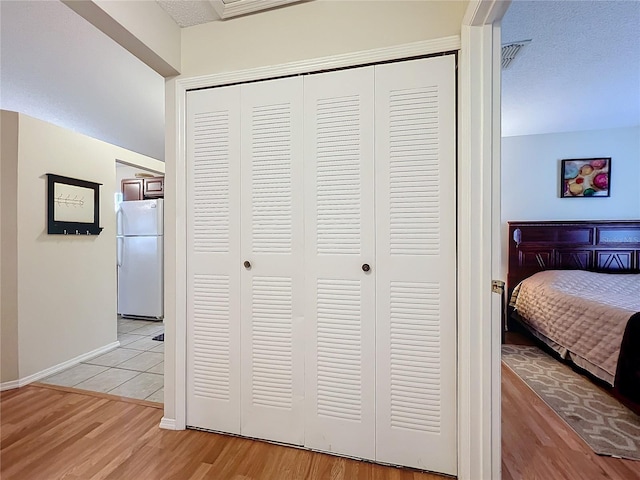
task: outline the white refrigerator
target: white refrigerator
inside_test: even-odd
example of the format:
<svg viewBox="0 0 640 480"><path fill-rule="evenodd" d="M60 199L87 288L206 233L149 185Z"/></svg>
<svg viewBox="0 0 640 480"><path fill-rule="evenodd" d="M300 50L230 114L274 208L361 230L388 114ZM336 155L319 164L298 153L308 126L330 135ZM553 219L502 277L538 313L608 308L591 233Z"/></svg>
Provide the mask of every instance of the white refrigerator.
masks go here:
<svg viewBox="0 0 640 480"><path fill-rule="evenodd" d="M120 203L117 215L117 259L118 281L118 313L125 317L145 317L159 320L163 318L163 199L127 201Z"/></svg>

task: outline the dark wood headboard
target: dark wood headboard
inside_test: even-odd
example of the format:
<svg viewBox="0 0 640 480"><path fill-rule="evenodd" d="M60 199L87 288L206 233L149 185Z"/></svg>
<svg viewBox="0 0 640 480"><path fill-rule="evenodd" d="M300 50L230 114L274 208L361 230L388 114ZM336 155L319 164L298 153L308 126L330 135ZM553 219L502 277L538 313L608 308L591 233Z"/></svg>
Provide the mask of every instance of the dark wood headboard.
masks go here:
<svg viewBox="0 0 640 480"><path fill-rule="evenodd" d="M574 269L607 272L640 272L640 221L547 221L543 222L509 222L509 260L507 286L509 296L520 281L540 271L552 269Z"/></svg>

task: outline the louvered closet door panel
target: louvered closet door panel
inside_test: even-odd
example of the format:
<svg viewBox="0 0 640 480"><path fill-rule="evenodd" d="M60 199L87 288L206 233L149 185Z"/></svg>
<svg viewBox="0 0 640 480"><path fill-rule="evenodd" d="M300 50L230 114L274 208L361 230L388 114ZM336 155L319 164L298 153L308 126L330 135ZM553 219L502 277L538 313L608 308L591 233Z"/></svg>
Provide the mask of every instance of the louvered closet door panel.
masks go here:
<svg viewBox="0 0 640 480"><path fill-rule="evenodd" d="M239 219L240 187L240 87L234 86L187 93L187 348L187 425L233 433L240 433L240 223Z"/></svg>
<svg viewBox="0 0 640 480"><path fill-rule="evenodd" d="M305 76L305 216L306 296L305 309L306 339L306 446L316 449L373 460L375 452L375 369L375 295L373 163L373 67ZM372 269L365 273L361 267L366 262Z"/></svg>
<svg viewBox="0 0 640 480"><path fill-rule="evenodd" d="M376 152L377 288L376 292L377 312L377 433L376 460L381 461L456 475L456 294L455 125L455 65L453 56L440 57L376 66Z"/></svg>
<svg viewBox="0 0 640 480"><path fill-rule="evenodd" d="M297 77L242 85L242 260L252 263L249 270L238 264L242 275L242 435L302 445L304 440L303 406L304 384L304 341L302 328L304 275L302 189L303 185L302 132L302 78Z"/></svg>

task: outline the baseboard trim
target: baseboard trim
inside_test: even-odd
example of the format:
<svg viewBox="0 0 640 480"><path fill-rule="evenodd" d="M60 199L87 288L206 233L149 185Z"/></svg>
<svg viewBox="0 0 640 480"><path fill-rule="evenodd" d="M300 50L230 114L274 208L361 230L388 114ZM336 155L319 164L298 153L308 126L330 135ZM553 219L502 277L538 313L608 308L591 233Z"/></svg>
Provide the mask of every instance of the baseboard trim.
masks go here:
<svg viewBox="0 0 640 480"><path fill-rule="evenodd" d="M162 429L171 430L177 430L176 426L176 422L175 419L171 419L164 416L161 420L159 427Z"/></svg>
<svg viewBox="0 0 640 480"><path fill-rule="evenodd" d="M17 380L0 383L0 391L8 390L22 387L76 365L84 361L98 356L118 348L120 345L120 341L116 341L96 349L41 371Z"/></svg>
<svg viewBox="0 0 640 480"><path fill-rule="evenodd" d="M20 381L18 380L14 380L12 381L11 381L0 383L0 391L2 391L19 388L20 386Z"/></svg>

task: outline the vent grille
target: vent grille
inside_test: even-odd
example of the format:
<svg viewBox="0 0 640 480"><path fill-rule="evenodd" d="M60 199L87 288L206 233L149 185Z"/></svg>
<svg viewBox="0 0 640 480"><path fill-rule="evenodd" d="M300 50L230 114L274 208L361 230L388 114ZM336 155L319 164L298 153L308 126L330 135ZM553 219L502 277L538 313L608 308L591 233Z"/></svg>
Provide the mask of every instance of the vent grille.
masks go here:
<svg viewBox="0 0 640 480"><path fill-rule="evenodd" d="M229 202L230 188L230 120L228 111L196 113L194 121L193 186L193 248L196 253L229 253L230 206Z"/></svg>
<svg viewBox="0 0 640 480"><path fill-rule="evenodd" d="M230 401L230 320L230 308L229 304L230 292L229 276L223 275L195 274L193 279L193 392L196 397L215 399L225 401Z"/></svg>
<svg viewBox="0 0 640 480"><path fill-rule="evenodd" d="M440 434L442 404L440 326L440 285L436 283L423 283L391 282L390 288L391 370L391 424L393 428Z"/></svg>
<svg viewBox="0 0 640 480"><path fill-rule="evenodd" d="M360 236L361 226L360 210L361 196L360 159L361 151L361 102L358 95L323 99L317 100L317 213L318 217L317 236L317 248L318 254L338 255L343 254L359 254L361 242Z"/></svg>
<svg viewBox="0 0 640 480"><path fill-rule="evenodd" d="M418 89L394 90L390 92L389 105L389 160L390 176L389 180L390 198L390 254L395 255L438 255L440 250L440 166L439 153L440 137L439 93L437 85Z"/></svg>
<svg viewBox="0 0 640 480"><path fill-rule="evenodd" d="M252 330L252 404L256 406L280 408L290 410L293 404L293 373L292 308L292 279L283 277L262 277L254 276L253 281L251 330Z"/></svg>
<svg viewBox="0 0 640 480"><path fill-rule="evenodd" d="M317 369L317 414L323 417L355 421L359 422L362 418L362 363L361 286L359 280L318 279L317 284Z"/></svg>
<svg viewBox="0 0 640 480"><path fill-rule="evenodd" d="M501 52L501 60L502 70L507 69L519 54L526 45L532 41L530 40L525 40L523 41L515 42L503 45Z"/></svg>
<svg viewBox="0 0 640 480"><path fill-rule="evenodd" d="M292 245L292 206L291 145L292 141L291 104L254 106L252 122L252 240L254 253L291 253Z"/></svg>

